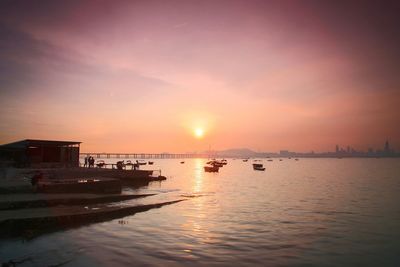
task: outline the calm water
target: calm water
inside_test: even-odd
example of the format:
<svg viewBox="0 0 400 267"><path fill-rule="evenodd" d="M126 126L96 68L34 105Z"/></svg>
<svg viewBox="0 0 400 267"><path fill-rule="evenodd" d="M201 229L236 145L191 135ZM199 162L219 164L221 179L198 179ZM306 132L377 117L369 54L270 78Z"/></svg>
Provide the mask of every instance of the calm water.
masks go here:
<svg viewBox="0 0 400 267"><path fill-rule="evenodd" d="M204 266L376 266L400 266L400 159L306 159L263 162L267 169L264 173L251 170L251 161L232 160L216 174L203 172L204 159L191 159L180 165L178 160L155 160L154 168L160 168L169 179L161 183L154 183L147 187L133 192L139 193L150 192L159 193L154 197L126 202L122 204L151 203L184 198L188 200L179 203L121 219L44 235L29 241L18 240L0 240L0 260L32 258L19 266L47 266L66 262L65 266L185 266L189 265Z"/></svg>

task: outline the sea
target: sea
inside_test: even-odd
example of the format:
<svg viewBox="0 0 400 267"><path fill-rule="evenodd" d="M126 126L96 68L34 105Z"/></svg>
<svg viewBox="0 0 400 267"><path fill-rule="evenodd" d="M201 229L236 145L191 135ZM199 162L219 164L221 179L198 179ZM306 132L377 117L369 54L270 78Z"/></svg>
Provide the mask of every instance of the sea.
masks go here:
<svg viewBox="0 0 400 267"><path fill-rule="evenodd" d="M281 158L270 161L263 159L257 160L266 167L266 171L256 171L252 169L253 158L246 162L241 159L228 159L228 164L217 173L205 173L204 168L207 159L153 159L155 165L140 168L161 170L162 175L167 177L166 181L152 183L148 186L137 189L126 187L123 194L154 193L154 196L111 204L124 206L155 203L181 199L185 201L113 220L45 234L28 240L20 238L0 239L0 262L16 261L18 266L400 266L400 159L388 158L298 159ZM110 163L116 159L104 159Z"/></svg>

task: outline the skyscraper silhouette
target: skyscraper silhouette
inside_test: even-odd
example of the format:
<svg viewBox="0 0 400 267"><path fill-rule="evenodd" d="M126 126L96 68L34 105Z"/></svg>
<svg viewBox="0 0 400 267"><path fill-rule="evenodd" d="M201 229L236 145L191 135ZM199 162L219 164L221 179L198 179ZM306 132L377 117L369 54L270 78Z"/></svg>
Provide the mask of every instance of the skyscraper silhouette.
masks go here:
<svg viewBox="0 0 400 267"><path fill-rule="evenodd" d="M390 153L390 148L388 140L386 140L384 147L384 151L388 153L389 151Z"/></svg>

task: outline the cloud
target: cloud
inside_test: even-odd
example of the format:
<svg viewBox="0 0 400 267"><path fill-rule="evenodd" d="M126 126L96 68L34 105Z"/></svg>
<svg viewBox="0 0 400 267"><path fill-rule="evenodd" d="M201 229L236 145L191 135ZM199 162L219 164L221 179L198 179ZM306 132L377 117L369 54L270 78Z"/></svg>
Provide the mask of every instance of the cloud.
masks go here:
<svg viewBox="0 0 400 267"><path fill-rule="evenodd" d="M65 132L92 135L96 131L106 134L141 133L141 141L147 138L138 124L128 122L146 114L146 127L161 125L160 135L177 126L177 114L189 114L195 110L209 111L217 119L215 132L245 133L254 137L254 143L263 142L262 134L288 132L288 139L297 137L289 132L295 130L311 137L322 133L330 137L348 125L366 132L377 123L381 130L399 138L399 128L396 117L399 107L394 100L399 95L400 41L395 2L376 3L371 1L330 3L318 1L297 2L293 1L167 1L39 1L4 0L0 4L0 109L2 125L14 133L27 131L21 124L30 125L50 134L59 132L59 122L63 121ZM334 129L327 126L325 120L336 121ZM167 133L179 137L178 129ZM85 125L77 122L85 116ZM377 129L374 138L380 137Z"/></svg>
<svg viewBox="0 0 400 267"><path fill-rule="evenodd" d="M134 71L126 69L116 69L106 65L92 64L88 56L80 54L72 50L57 46L46 40L40 40L28 33L15 28L9 27L4 24L0 24L0 61L0 93L4 96L19 96L25 93L29 93L36 88L45 87L51 87L55 91L71 84L81 81L82 85L94 84L98 86L98 91L105 89L97 84L106 83L111 87L113 82L117 86L121 86L121 82L130 85L132 90L137 95L146 90L158 89L171 85L166 82L157 78L149 77L139 74Z"/></svg>

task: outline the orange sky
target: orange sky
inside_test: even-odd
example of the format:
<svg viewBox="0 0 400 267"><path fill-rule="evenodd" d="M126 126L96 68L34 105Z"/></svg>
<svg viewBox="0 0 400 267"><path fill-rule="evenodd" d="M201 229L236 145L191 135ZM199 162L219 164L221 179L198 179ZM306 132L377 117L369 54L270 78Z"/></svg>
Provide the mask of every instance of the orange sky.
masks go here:
<svg viewBox="0 0 400 267"><path fill-rule="evenodd" d="M398 149L400 141L399 100L399 78L396 72L399 60L396 15L390 6L377 7L367 1L362 7L354 3L333 5L320 2L274 1L70 1L63 2L45 1L38 5L27 1L4 1L0 11L0 144L27 138L83 141L82 150L98 152L185 152L246 147L258 151L277 151L284 149L299 151L332 151L337 144L365 150L369 147L381 148L387 138ZM203 138L196 138L194 132L199 127L205 132Z"/></svg>

